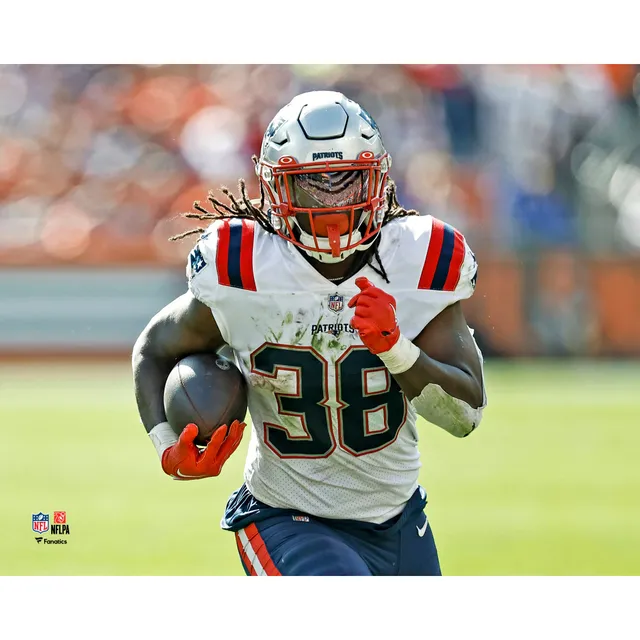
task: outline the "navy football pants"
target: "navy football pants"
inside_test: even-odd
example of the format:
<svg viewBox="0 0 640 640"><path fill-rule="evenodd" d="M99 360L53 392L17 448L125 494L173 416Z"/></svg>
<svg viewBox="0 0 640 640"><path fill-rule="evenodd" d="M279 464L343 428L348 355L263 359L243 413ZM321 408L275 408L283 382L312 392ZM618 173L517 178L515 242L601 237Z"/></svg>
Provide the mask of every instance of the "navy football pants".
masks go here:
<svg viewBox="0 0 640 640"><path fill-rule="evenodd" d="M239 553L245 572L250 575L441 575L437 551L430 526L423 511L411 513L407 510L383 531L379 526L362 523L357 527L347 521L326 521L303 515L277 515L249 524L235 533Z"/></svg>

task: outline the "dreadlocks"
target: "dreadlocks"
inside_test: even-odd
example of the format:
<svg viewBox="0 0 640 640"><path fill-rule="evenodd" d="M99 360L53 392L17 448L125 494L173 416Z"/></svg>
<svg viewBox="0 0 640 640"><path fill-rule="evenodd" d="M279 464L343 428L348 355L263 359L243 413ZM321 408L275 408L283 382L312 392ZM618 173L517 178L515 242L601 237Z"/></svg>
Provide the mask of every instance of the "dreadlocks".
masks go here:
<svg viewBox="0 0 640 640"><path fill-rule="evenodd" d="M241 178L238 182L239 196L234 196L225 186L221 187L221 191L228 198L228 205L216 198L212 189L208 193L207 201L211 204L212 210L207 210L197 200L193 205L194 211L180 214L185 218L211 221L232 218L243 218L253 220L269 233L277 233L264 210L265 200L264 186L260 183L260 198L259 203L255 204L248 197L245 181ZM398 202L395 183L389 178L385 195L386 199L386 211L383 219L382 226L396 219L412 215L419 215L416 210L403 208ZM367 264L389 284L389 280L378 251L379 238L374 242L373 251L368 253ZM201 234L207 230L203 227L198 227L171 237L169 241L176 241L194 234ZM375 258L378 268L371 262ZM256 163L258 159L254 156L252 160Z"/></svg>

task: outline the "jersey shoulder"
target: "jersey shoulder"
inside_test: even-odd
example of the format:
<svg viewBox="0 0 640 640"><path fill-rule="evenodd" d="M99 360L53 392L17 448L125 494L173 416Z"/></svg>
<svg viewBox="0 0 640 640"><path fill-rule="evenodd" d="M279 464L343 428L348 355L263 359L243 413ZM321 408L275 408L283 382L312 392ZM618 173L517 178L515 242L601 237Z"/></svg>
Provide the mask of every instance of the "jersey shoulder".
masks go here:
<svg viewBox="0 0 640 640"><path fill-rule="evenodd" d="M262 240L262 235L268 233L253 220L237 218L215 220L200 237L187 259L186 272L189 288L194 296L206 304L210 304L220 290L227 288L232 290L257 291L255 272L255 259L256 247Z"/></svg>
<svg viewBox="0 0 640 640"><path fill-rule="evenodd" d="M477 262L474 254L462 233L449 224L429 215L412 215L392 221L388 226L391 232L388 245L393 251L394 271L398 272L412 289L453 294L457 300L471 297L475 288L477 273Z"/></svg>

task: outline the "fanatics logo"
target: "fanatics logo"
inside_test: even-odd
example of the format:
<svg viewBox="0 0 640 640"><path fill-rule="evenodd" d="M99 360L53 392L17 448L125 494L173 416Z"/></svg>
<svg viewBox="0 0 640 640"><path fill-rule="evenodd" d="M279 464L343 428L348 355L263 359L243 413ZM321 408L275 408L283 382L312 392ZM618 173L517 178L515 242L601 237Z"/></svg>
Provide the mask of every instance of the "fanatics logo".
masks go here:
<svg viewBox="0 0 640 640"><path fill-rule="evenodd" d="M328 308L332 311L337 314L343 310L344 306L344 296L340 294L336 293L328 296Z"/></svg>

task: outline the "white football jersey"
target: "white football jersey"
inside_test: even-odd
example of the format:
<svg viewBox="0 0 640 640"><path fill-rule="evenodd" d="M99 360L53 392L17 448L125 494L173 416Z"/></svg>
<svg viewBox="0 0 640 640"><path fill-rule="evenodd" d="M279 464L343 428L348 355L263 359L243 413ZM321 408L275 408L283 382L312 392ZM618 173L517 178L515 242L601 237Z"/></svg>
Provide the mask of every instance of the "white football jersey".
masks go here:
<svg viewBox="0 0 640 640"><path fill-rule="evenodd" d="M295 246L249 220L233 219L214 222L192 250L187 268L190 292L200 301L209 306L223 336L234 352L236 361L248 383L248 405L253 425L244 474L246 485L255 498L273 507L295 509L318 517L350 519L381 523L400 512L417 487L420 464L415 411L378 357L369 352L349 323L354 312L346 304L358 292L354 279L363 276L396 298L398 324L403 335L412 340L446 307L473 294L477 264L461 233L431 216L410 216L389 222L381 231L379 254L390 284L368 266L337 286L316 271Z"/></svg>

